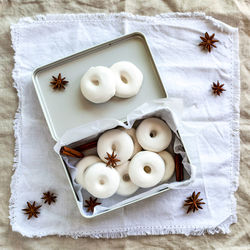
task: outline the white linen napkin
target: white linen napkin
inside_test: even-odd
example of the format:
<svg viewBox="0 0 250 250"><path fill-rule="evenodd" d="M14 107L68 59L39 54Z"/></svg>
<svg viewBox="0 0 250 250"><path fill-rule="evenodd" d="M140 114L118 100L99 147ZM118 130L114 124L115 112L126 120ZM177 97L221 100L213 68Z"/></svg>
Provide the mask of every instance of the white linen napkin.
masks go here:
<svg viewBox="0 0 250 250"><path fill-rule="evenodd" d="M76 238L81 236L102 237L124 237L128 235L166 234L175 233L199 235L205 233L229 233L229 225L236 222L236 201L234 195L238 185L239 159L239 100L240 92L238 46L238 30L201 13L182 13L164 14L152 17L136 16L126 13L105 15L101 14L57 15L38 16L34 18L24 18L10 28L15 52L15 66L13 72L14 85L18 92L19 104L14 123L16 141L14 171L11 184L10 221L13 230L29 237L51 235L68 235ZM188 186L177 190L171 190L159 195L90 220L81 217L69 186L62 166L53 148L55 143L52 139L40 107L31 79L32 71L37 67L133 31L139 31L144 33L148 41L165 87L169 96L182 98L184 102L182 120L185 126L186 148L196 144L199 153L189 156L198 169L195 182ZM26 201L36 201L42 205L41 194L49 190L55 192L58 197L56 203L50 206L43 204L38 218L28 220L22 210L26 205ZM186 197L191 195L194 190L199 192L206 203L199 212L187 214L183 204ZM210 35L215 32L215 37L220 41L211 53L202 51L198 45L201 41L200 37L207 31ZM218 80L224 84L226 91L220 96L211 95L211 84Z"/></svg>

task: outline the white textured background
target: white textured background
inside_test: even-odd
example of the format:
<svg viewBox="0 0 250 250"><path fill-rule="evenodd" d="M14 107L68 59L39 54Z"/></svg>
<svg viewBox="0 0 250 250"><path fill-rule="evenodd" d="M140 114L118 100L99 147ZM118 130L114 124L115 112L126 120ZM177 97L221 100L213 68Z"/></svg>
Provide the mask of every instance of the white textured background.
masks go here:
<svg viewBox="0 0 250 250"><path fill-rule="evenodd" d="M0 129L1 141L0 147L1 165L1 201L1 217L0 221L1 229L1 240L0 245L12 249L38 249L38 245L42 248L50 244L52 250L64 245L64 249L71 248L77 249L83 246L96 248L100 247L105 248L117 247L126 248L137 248L141 247L150 249L164 247L170 247L182 246L183 248L199 246L203 248L230 248L227 246L246 247L249 242L249 228L248 205L249 195L248 191L249 187L248 181L249 155L245 152L249 151L249 137L246 135L249 130L247 119L249 119L249 100L248 96L249 88L247 84L249 65L246 58L249 54L249 43L247 29L243 28L249 23L249 9L246 5L246 1L228 1L227 4L221 2L214 4L214 1L207 1L198 6L188 3L184 4L183 1L171 1L167 4L162 1L145 3L145 1L133 1L113 2L112 7L108 1L88 1L88 3L65 1L59 3L59 1L25 1L21 4L14 1L0 1L1 32L0 49L1 54L0 61L1 87L0 91L1 97L0 99L1 103L0 107L1 117ZM9 187L13 157L14 141L12 129L12 121L16 109L17 101L15 91L12 87L11 71L13 66L13 52L10 47L9 24L17 21L19 17L43 13L100 12L107 12L128 11L139 14L150 15L170 11L205 11L207 14L219 19L233 26L239 26L240 30L240 46L242 86L241 105L241 169L240 186L237 193L239 220L238 224L231 227L232 232L229 236L221 235L200 237L168 236L131 238L120 240L102 240L82 239L75 241L71 239L52 237L44 238L40 240L36 239L24 239L18 234L12 233L9 226L8 213Z"/></svg>

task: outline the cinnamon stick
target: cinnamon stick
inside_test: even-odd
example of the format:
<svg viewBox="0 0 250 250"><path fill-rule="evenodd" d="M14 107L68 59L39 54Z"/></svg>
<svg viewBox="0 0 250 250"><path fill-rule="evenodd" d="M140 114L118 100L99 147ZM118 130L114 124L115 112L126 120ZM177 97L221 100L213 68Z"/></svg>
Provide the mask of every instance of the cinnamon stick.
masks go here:
<svg viewBox="0 0 250 250"><path fill-rule="evenodd" d="M75 148L74 149L78 151L82 151L87 150L93 148L97 146L97 140L91 142L89 142L82 145L78 146Z"/></svg>
<svg viewBox="0 0 250 250"><path fill-rule="evenodd" d="M176 154L175 157L175 169L176 181L182 181L184 178L184 171L182 162L182 158L180 154Z"/></svg>
<svg viewBox="0 0 250 250"><path fill-rule="evenodd" d="M82 158L84 157L83 153L80 152L74 149L68 148L70 147L63 146L60 151L61 154L63 155L72 156L70 157Z"/></svg>

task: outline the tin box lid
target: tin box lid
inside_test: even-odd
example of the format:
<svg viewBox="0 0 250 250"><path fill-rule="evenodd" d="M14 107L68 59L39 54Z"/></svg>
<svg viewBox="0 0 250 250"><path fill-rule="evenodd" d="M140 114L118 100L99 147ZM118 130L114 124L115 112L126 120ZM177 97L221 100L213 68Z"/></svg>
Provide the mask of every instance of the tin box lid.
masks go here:
<svg viewBox="0 0 250 250"><path fill-rule="evenodd" d="M96 120L107 118L113 118L121 120L125 120L126 115L137 107L146 102L155 99L167 97L161 80L145 37L142 33L136 32L118 38L114 40L99 45L35 69L32 76L37 95L39 100L53 139L57 141L63 134L68 129ZM80 80L84 73L91 67L100 65L109 67L119 61L129 61L135 64L143 73L143 84L138 94L134 97L125 99L116 97L111 98L108 102L100 104L94 104L84 98L80 90ZM65 90L57 91L52 89L50 82L53 76L58 76L59 73L69 81Z"/></svg>

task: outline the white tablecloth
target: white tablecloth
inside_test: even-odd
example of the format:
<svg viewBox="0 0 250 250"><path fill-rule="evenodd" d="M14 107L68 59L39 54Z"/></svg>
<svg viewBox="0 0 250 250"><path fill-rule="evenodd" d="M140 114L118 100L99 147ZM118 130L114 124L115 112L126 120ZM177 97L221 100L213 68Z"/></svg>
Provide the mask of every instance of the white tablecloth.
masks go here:
<svg viewBox="0 0 250 250"><path fill-rule="evenodd" d="M236 202L233 194L237 188L239 161L239 95L240 91L238 49L238 30L200 13L174 14L165 14L153 17L134 16L130 14L122 13L111 15L100 14L90 15L59 15L39 16L34 19L28 18L20 20L18 24L12 26L12 39L15 52L15 65L13 76L19 97L19 106L15 122L16 149L15 166L16 170L13 176L11 186L10 217L13 230L29 237L56 234L60 235L102 237L123 237L127 235L163 234L173 233L196 234L223 232L228 234L230 224L236 222ZM41 110L31 79L32 71L37 67L73 53L133 31L143 32L146 36L165 87L170 96L183 98L185 107L182 119L186 127L186 137L190 136L189 147L196 143L199 155L191 156L193 163L197 163L197 179L189 188L168 191L163 194L118 210L106 215L90 220L83 219L78 211L61 164L53 150L54 144ZM52 206L43 205L39 218L27 220L21 209L25 207L27 201L36 201L41 204L41 193L50 189L58 194L58 201ZM183 207L183 200L195 190L199 191L206 204L203 209L193 214L186 215L186 211ZM216 33L216 38L220 41L211 53L204 53L198 45L206 30L209 34ZM219 98L211 95L211 84L218 80L225 85L226 91Z"/></svg>

